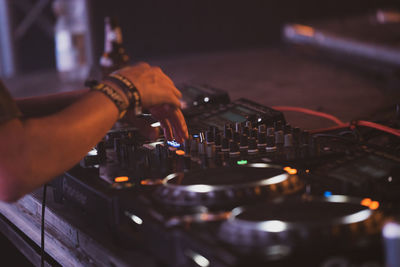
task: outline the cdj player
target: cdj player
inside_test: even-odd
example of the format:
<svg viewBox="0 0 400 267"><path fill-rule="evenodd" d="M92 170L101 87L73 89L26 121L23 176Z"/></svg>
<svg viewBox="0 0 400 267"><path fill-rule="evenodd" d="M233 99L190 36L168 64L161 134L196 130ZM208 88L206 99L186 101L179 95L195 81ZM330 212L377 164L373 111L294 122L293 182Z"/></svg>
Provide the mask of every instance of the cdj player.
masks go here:
<svg viewBox="0 0 400 267"><path fill-rule="evenodd" d="M220 105L229 104L230 100L229 96L227 92L207 85L199 85L185 84L178 87L182 94L181 106L186 119L188 119L203 113Z"/></svg>
<svg viewBox="0 0 400 267"><path fill-rule="evenodd" d="M133 129L120 129L110 132L82 162L54 181L57 200L65 199L109 227L121 244L141 247L149 251L160 261L169 266L233 267L246 266L384 266L381 229L390 216L398 216L399 192L400 141L388 134L362 128L356 131L336 130L313 134L286 123L283 113L245 99L227 103L220 103L206 113L198 112L187 120L191 137L182 144L167 142L161 138L156 143L140 140Z"/></svg>

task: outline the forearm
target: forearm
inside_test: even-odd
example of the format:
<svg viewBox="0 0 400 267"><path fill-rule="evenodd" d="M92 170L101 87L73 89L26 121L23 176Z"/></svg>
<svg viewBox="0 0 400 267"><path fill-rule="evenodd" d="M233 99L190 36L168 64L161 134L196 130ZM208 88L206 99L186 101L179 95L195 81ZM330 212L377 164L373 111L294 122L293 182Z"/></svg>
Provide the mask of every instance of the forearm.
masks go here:
<svg viewBox="0 0 400 267"><path fill-rule="evenodd" d="M88 92L88 89L83 89L74 91L41 96L30 97L17 99L16 100L17 105L23 114L26 118L46 116L60 111L67 107L79 99Z"/></svg>
<svg viewBox="0 0 400 267"><path fill-rule="evenodd" d="M16 119L11 128L10 133L18 132L17 135L12 136L3 130L4 137L10 139L0 150L0 161L2 165L0 172L1 180L0 189L2 194L8 194L4 200L12 201L29 192L49 181L57 175L67 170L76 164L106 133L118 119L118 110L109 98L99 92L91 92L86 94L80 99L63 110L52 115L41 118L34 118L21 121Z"/></svg>

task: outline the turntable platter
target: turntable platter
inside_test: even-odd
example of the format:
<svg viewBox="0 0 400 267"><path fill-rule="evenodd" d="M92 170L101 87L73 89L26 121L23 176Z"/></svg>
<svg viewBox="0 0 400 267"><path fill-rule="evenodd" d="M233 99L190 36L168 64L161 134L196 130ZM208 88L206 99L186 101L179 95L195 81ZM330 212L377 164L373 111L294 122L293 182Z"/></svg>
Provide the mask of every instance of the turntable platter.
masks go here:
<svg viewBox="0 0 400 267"><path fill-rule="evenodd" d="M257 163L244 166L230 167L222 167L204 170L200 170L183 173L175 173L168 176L164 179L163 183L155 192L155 198L165 203L180 206L221 206L247 202L256 198L267 198L286 195L297 192L303 188L303 184L297 175L288 173L283 168L262 163Z"/></svg>

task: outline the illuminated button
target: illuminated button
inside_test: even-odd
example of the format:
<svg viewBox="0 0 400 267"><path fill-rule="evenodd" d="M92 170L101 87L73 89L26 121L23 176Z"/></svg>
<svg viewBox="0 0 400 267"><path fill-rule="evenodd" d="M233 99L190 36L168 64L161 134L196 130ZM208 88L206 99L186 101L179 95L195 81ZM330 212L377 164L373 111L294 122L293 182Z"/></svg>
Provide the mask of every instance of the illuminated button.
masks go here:
<svg viewBox="0 0 400 267"><path fill-rule="evenodd" d="M182 150L176 150L175 153L180 156L186 155L184 154L186 153Z"/></svg>
<svg viewBox="0 0 400 267"><path fill-rule="evenodd" d="M154 122L156 123L152 123L151 126L152 127L157 128L155 127L160 127L161 125L161 123L159 122Z"/></svg>
<svg viewBox="0 0 400 267"><path fill-rule="evenodd" d="M298 34L309 37L313 37L315 33L315 30L311 27L305 25L295 24L293 27L294 31Z"/></svg>
<svg viewBox="0 0 400 267"><path fill-rule="evenodd" d="M246 160L241 160L237 161L237 164L240 165L244 165L248 163L248 161Z"/></svg>
<svg viewBox="0 0 400 267"><path fill-rule="evenodd" d="M297 173L297 169L294 169L288 166L283 168L287 173L288 173L292 175L298 174Z"/></svg>
<svg viewBox="0 0 400 267"><path fill-rule="evenodd" d="M176 148L179 147L180 147L180 143L179 143L175 141L167 141L167 144L171 146Z"/></svg>
<svg viewBox="0 0 400 267"><path fill-rule="evenodd" d="M379 202L377 201L372 201L369 206L369 207L371 210L375 210L378 209L379 205Z"/></svg>
<svg viewBox="0 0 400 267"><path fill-rule="evenodd" d="M119 176L121 177L117 177L113 180L118 183L122 182L126 182L130 179L126 176Z"/></svg>
<svg viewBox="0 0 400 267"><path fill-rule="evenodd" d="M160 179L147 179L143 180L139 183L142 185L158 185L162 184L162 180Z"/></svg>
<svg viewBox="0 0 400 267"><path fill-rule="evenodd" d="M368 207L369 207L372 201L370 198L365 198L361 201L361 205Z"/></svg>

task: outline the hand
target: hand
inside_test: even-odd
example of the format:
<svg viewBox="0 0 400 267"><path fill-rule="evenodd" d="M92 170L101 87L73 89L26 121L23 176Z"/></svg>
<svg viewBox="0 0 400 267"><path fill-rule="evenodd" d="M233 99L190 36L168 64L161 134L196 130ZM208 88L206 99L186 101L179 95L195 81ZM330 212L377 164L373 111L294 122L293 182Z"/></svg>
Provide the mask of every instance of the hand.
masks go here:
<svg viewBox="0 0 400 267"><path fill-rule="evenodd" d="M188 132L186 123L183 115L180 109L167 104L162 104L164 105L155 106L149 109L154 118L160 121L161 126L163 129L165 138L170 141L174 139L179 143L183 143L188 137Z"/></svg>
<svg viewBox="0 0 400 267"><path fill-rule="evenodd" d="M181 143L188 137L188 133L186 123L180 108L180 102L179 100L182 96L178 89L174 85L170 78L164 74L160 68L156 67L152 67L146 63L141 63L134 66L130 66L117 71L116 73L124 76L133 82L138 90L142 100L142 107L149 110L153 117L160 121L161 126L164 131L164 135L167 140L175 140ZM136 123L132 112L128 111L124 118L132 123Z"/></svg>
<svg viewBox="0 0 400 267"><path fill-rule="evenodd" d="M180 107L180 102L179 100L182 96L181 92L177 89L172 81L169 77L165 75L159 67L152 67L146 63L140 63L133 66L129 66L114 72L126 77L135 85L141 97L142 103L142 107L146 109L150 109L151 107L163 104L169 104L175 107Z"/></svg>

